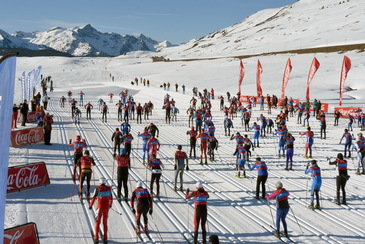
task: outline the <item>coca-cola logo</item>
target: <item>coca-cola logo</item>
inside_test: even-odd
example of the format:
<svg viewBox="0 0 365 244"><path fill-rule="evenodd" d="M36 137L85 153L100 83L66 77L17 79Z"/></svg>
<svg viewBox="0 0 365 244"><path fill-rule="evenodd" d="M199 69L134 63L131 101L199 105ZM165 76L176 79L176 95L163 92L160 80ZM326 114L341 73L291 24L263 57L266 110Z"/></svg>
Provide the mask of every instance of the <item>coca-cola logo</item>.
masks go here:
<svg viewBox="0 0 365 244"><path fill-rule="evenodd" d="M19 145L33 143L41 141L41 135L39 131L40 130L30 129L28 133L23 134L21 133L17 133L15 139L15 143Z"/></svg>
<svg viewBox="0 0 365 244"><path fill-rule="evenodd" d="M21 237L23 234L25 230L19 231L21 230L17 230L13 235L5 234L4 233L4 238L10 239L8 241L9 244L13 244L17 243L18 239L21 238Z"/></svg>
<svg viewBox="0 0 365 244"><path fill-rule="evenodd" d="M38 185L41 181L41 179L39 179L39 175L35 173L39 167L39 165L31 167L24 167L20 169L17 173L8 175L8 181L7 186L8 184L7 190L19 189L26 188Z"/></svg>

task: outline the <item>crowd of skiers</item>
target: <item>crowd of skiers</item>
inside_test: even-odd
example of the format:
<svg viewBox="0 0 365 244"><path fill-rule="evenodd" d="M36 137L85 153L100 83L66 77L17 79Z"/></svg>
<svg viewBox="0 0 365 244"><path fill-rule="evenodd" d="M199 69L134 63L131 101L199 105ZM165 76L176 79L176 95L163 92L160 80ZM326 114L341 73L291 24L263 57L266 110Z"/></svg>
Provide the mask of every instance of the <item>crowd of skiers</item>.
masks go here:
<svg viewBox="0 0 365 244"><path fill-rule="evenodd" d="M227 101L222 95L218 97L218 102L224 118L219 125L223 125L224 131L220 131L226 138L235 142L233 153L237 177L246 177L246 169L251 171L257 169L258 173L256 183L255 199L277 199L276 234L280 239L280 221L284 229L283 236L288 237L288 231L285 219L290 209L288 199L290 194L279 180L275 185L277 190L267 195L265 187L269 174L267 163L260 156L252 157L253 151L263 145L261 141L269 136L275 140L277 156L285 158L286 164L285 170L293 170L294 144L298 143L297 136L304 140L305 148L303 156L310 160L304 173L311 176L310 202L309 207L313 209L320 209L320 190L322 183L321 170L313 155L314 139L313 125L319 124L320 139L326 139L326 115L321 109L321 102L316 100L297 103L291 98L278 99L275 95L271 96L248 97L245 101L227 92ZM115 106L117 116L116 120L121 122L120 127L115 129L111 137L113 144L113 154L117 168L117 198L126 200L130 199L129 204L136 217L136 233L148 232L148 214L153 215L153 197L160 198L160 182L165 165L157 155L161 145L159 141L159 129L155 124L149 122L154 108L153 102L137 103L127 89L120 92L116 103L113 102L113 93L108 93L109 101L105 101L101 98L94 104L90 102L84 103L85 93L80 90L78 99L74 98L72 91L61 97L59 103L62 109L68 103L71 108L71 115L76 124L80 124L82 108L86 110L86 119L91 119L92 109L97 108L103 122L109 119L109 106ZM179 121L187 120L189 144L188 152L182 151L182 145L178 145L174 157L174 190L183 191L183 172L189 169L189 159L198 159L201 165L216 161L219 145L216 135L216 126L213 121L212 104L214 97L214 89L200 91L194 86L190 104L185 113L181 114ZM90 209L96 200L98 212L94 240L98 242L100 225L103 218L104 235L103 240L107 242L107 225L108 211L112 204L112 192L105 179L100 179L100 185L92 196L90 186L92 167L95 163L88 150L86 141L78 135L75 141L70 140L69 145L74 148L74 162L73 181L79 180L79 197L83 196L83 185L86 181L87 189L85 193L87 198L92 197ZM353 131L354 116L349 115L347 127L339 141L340 145L344 140L344 153L338 153L335 161L328 159L328 164L337 166L338 172L336 179L336 204L347 204L345 186L349 178L346 158L351 158L351 152L356 149L358 158L357 174L365 174L364 160L365 154L365 138L360 132L357 139L348 131ZM131 196L128 196L128 182L131 165L132 145L134 138L131 132L131 122L136 120L137 124L147 124L142 132L135 135L142 140L142 160L145 167L151 171L150 183L148 187L139 181ZM194 224L194 244L198 239L198 226L202 226L202 243L206 243L207 202L209 197L202 183L198 181L195 191L186 190L185 198L194 198L195 207ZM28 111L39 111L47 109L47 88L42 97L39 93L33 97L30 109L26 100L20 106L14 105L13 112L13 128L15 128L20 117L16 115L20 110L22 127L25 125ZM169 124L178 120L179 111L173 98L166 92L162 108L165 112L165 123ZM50 145L50 133L53 121L52 116L46 113L42 120L43 127L45 131L45 144ZM298 123L307 129L296 135L287 128L287 121L296 114ZM358 113L358 126L363 130L365 122L365 115L359 108ZM338 126L340 115L339 111L334 112L334 126ZM256 119L251 116L258 103L260 114ZM140 83L145 85L148 81L136 78L134 84ZM277 115L273 116L273 109L280 109ZM169 92L169 83L163 86ZM196 148L198 144L200 148L197 155ZM233 129L245 132L233 132ZM143 216L143 227L140 223ZM174 90L178 91L177 83ZM316 119L311 121L311 115ZM185 94L185 85L182 90Z"/></svg>

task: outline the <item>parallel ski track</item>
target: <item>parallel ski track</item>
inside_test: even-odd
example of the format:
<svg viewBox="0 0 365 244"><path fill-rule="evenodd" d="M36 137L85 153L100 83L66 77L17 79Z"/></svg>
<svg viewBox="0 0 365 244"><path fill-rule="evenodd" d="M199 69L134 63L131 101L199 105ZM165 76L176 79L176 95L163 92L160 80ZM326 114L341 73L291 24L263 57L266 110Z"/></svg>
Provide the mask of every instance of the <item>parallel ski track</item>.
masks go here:
<svg viewBox="0 0 365 244"><path fill-rule="evenodd" d="M270 220L265 220L246 207L239 203L222 192L222 191L215 188L209 184L206 184L206 189L208 189L209 193L213 193L223 200L230 202L232 206L238 210L247 217L254 221L260 226L266 230L271 233L273 230L277 230L270 224ZM242 190L251 195L254 196L252 190L239 183L230 176L227 175L218 171L220 170L210 165L204 167L210 170L219 177L220 177L226 181L231 183L237 190ZM301 226L306 229L313 234L319 237L323 240L330 243L342 243L338 240L332 236L328 236L325 232L320 230L307 222L303 220L299 220L301 221ZM197 179L204 182L205 180L199 175L190 171L185 171L185 174L190 176L193 179ZM293 221L293 226L295 225L296 221L291 214L288 218ZM271 206L272 209L276 210L275 207ZM167 138L163 138L164 140L168 140ZM198 163L200 161L194 160Z"/></svg>
<svg viewBox="0 0 365 244"><path fill-rule="evenodd" d="M49 101L49 106L54 113L57 117L58 122L59 121L58 125L60 132L60 136L61 142L63 146L63 150L65 155L66 165L69 172L72 177L73 173L73 161L72 156L68 147L67 131L66 130L63 122L63 118L60 114L55 108L53 102L54 104L54 100L53 99ZM88 220L87 225L90 231L91 236L92 240L94 236L95 216L95 211L89 211L88 205L85 199L84 199L82 204L83 212L87 219ZM74 186L74 192L78 193L78 185L76 182ZM73 200L74 196L71 196L70 200ZM76 196L78 202L79 201L80 201L78 196ZM65 173L66 175L66 170Z"/></svg>
<svg viewBox="0 0 365 244"><path fill-rule="evenodd" d="M92 146L88 146L89 150L94 157L94 160L96 164L96 167L94 167L94 174L97 173L99 177L104 176L108 181L108 183L114 183L109 185L113 186L113 192L115 196L113 204L113 208L116 206L118 212L121 213L121 217L123 221L126 225L131 235L131 236L135 236L135 227L134 222L135 218L130 209L128 205L124 201L121 203L116 200L116 185L109 173L105 168L105 167L101 162L100 158ZM81 125L75 125L76 129L80 135L88 141L90 141L87 134L84 130L81 122ZM144 243L151 243L151 239L143 233L137 237ZM88 219L90 216L87 204L83 204L86 209L86 213L88 214ZM64 112L65 116L71 117L69 113L65 107ZM70 173L72 177L73 164L71 160L71 162L70 169ZM72 159L72 155L69 152L69 148L65 149L65 154L67 151L69 155ZM65 139L65 145L69 145L67 139ZM59 114L59 119L63 120ZM130 225L126 224L130 222ZM91 217L95 219L92 215ZM94 221L93 225L96 222ZM64 131L64 129L60 131Z"/></svg>

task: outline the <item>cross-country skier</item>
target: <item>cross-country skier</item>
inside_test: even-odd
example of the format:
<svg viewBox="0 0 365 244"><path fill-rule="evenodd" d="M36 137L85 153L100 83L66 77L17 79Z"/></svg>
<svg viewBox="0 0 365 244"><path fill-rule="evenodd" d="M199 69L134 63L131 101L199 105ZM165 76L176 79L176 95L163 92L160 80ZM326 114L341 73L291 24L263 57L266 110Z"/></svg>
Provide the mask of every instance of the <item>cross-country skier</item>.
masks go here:
<svg viewBox="0 0 365 244"><path fill-rule="evenodd" d="M195 138L198 139L200 138L201 142L200 151L201 151L200 156L200 163L202 166L203 162L203 157L205 157L205 164L207 164L207 148L208 134L204 132L201 133Z"/></svg>
<svg viewBox="0 0 365 244"><path fill-rule="evenodd" d="M210 158L210 161L214 161L214 150L218 151L218 140L215 138L213 134L209 134L208 139L208 154Z"/></svg>
<svg viewBox="0 0 365 244"><path fill-rule="evenodd" d="M286 150L286 166L285 170L292 170L293 157L294 151L294 143L295 139L292 135L291 133L287 133L286 140L286 146L285 144ZM290 161L290 165L289 167L289 163Z"/></svg>
<svg viewBox="0 0 365 244"><path fill-rule="evenodd" d="M150 123L150 124L147 128L147 129L151 134L152 136L156 136L158 139L159 135L159 129L157 127L154 123Z"/></svg>
<svg viewBox="0 0 365 244"><path fill-rule="evenodd" d="M358 152L358 159L359 159L358 163L358 167L357 174L365 174L364 160L365 158L365 139L362 133L359 133L358 136L358 140L356 141L356 145ZM360 172L360 168L362 168L362 172Z"/></svg>
<svg viewBox="0 0 365 244"><path fill-rule="evenodd" d="M252 151L254 151L254 146L251 140L249 139L247 133L245 136L244 134L244 139L243 143L245 147L246 151L246 155L247 161L249 161L249 157L251 157L251 152L250 150L252 146Z"/></svg>
<svg viewBox="0 0 365 244"><path fill-rule="evenodd" d="M262 115L264 114L260 114L260 118L259 116L258 121L261 121L261 129L260 133L262 137L265 137L266 135L266 131L267 121L265 116Z"/></svg>
<svg viewBox="0 0 365 244"><path fill-rule="evenodd" d="M197 132L194 128L194 126L192 126L190 131L187 131L187 135L189 135L190 149L189 157L191 158L192 156L192 152L194 152L194 158L196 158L196 142Z"/></svg>
<svg viewBox="0 0 365 244"><path fill-rule="evenodd" d="M352 139L353 139L351 134L348 131L348 129L344 129L344 133L340 140L339 144L341 144L342 140L345 138L344 156L345 157L347 157L347 151L348 153L348 157L351 158L351 151Z"/></svg>
<svg viewBox="0 0 365 244"><path fill-rule="evenodd" d="M144 223L144 227L143 229L145 233L148 233L148 219L147 214L148 212L151 216L153 212L153 202L150 194L146 188L143 188L143 184L140 180L137 183L137 188L133 191L132 196L130 200L130 207L132 208L132 212L136 215L136 233L139 234L141 233L140 224L141 226L141 220L140 222L141 215L143 215ZM136 199L137 203L137 212L134 207L134 203Z"/></svg>
<svg viewBox="0 0 365 244"><path fill-rule="evenodd" d="M85 150L84 152L84 156L81 157L78 161L76 165L80 167L81 166L80 180L79 191L79 197L83 198L82 197L83 191L83 184L86 177L87 185L87 196L89 199L90 195L90 184L92 172L91 166L94 165L96 165L93 158L91 157L90 156L89 150Z"/></svg>
<svg viewBox="0 0 365 244"><path fill-rule="evenodd" d="M251 167L249 163L248 166L250 171L251 171L256 168L257 168L258 172L256 187L256 194L255 198L258 199L259 199L260 189L260 185L261 183L262 193L262 198L265 199L266 191L265 184L268 177L268 172L266 163L263 160L262 162L260 157L257 157L256 160L255 165L254 163Z"/></svg>
<svg viewBox="0 0 365 244"><path fill-rule="evenodd" d="M234 128L233 125L233 123L231 119L227 117L224 120L224 124L225 136L227 136L227 132L229 137L230 135L230 129L233 128Z"/></svg>
<svg viewBox="0 0 365 244"><path fill-rule="evenodd" d="M290 207L288 201L289 193L283 186L282 182L278 181L275 185L276 189L273 193L266 195L267 200L276 199L277 204L276 221L276 233L275 237L280 238L280 221L282 222L284 230L284 237L288 237L287 225L286 221L286 217L289 211Z"/></svg>
<svg viewBox="0 0 365 244"><path fill-rule="evenodd" d="M82 156L83 152L83 149L87 147L87 145L85 140L84 138L81 142L81 137L82 136L78 135L76 136L76 140L72 142L72 139L69 139L69 146L75 147L74 148L74 161L73 178L74 182L75 182L77 174L77 168L79 168L79 172L81 172L81 167L76 167L76 165L78 161Z"/></svg>
<svg viewBox="0 0 365 244"><path fill-rule="evenodd" d="M114 141L114 145L113 156L116 157L116 151L120 152L120 148L121 140L122 135L119 129L120 128L116 128L115 132L113 133L111 139L113 143Z"/></svg>
<svg viewBox="0 0 365 244"><path fill-rule="evenodd" d="M336 166L338 170L338 175L336 178L336 198L337 196L335 203L339 205L342 204L346 205L346 192L345 188L347 180L351 177L349 175L348 177L347 166L347 162L344 158L342 153L338 153L337 155L337 159L333 162L329 162L330 165L336 165ZM342 191L342 201L340 201L340 188Z"/></svg>
<svg viewBox="0 0 365 244"><path fill-rule="evenodd" d="M93 105L89 102L84 106L86 110L86 119L91 119L91 109L93 109Z"/></svg>
<svg viewBox="0 0 365 244"><path fill-rule="evenodd" d="M127 155L130 159L131 150L132 146L131 145L134 138L133 137L129 132L128 130L126 133L126 134L123 135L121 139L124 144L124 145L126 152Z"/></svg>
<svg viewBox="0 0 365 244"><path fill-rule="evenodd" d="M124 120L122 124L120 125L122 136L126 134L126 132L130 132L131 131L131 127L129 123L128 124L127 120Z"/></svg>
<svg viewBox="0 0 365 244"><path fill-rule="evenodd" d="M180 177L180 189L182 192L183 188L183 175L184 169L189 170L187 154L183 151L182 150L182 146L180 145L178 145L177 150L174 155L174 157L175 165L174 163L175 177L174 189L176 192L177 188L177 179L179 175Z"/></svg>
<svg viewBox="0 0 365 244"><path fill-rule="evenodd" d="M127 185L129 173L130 164L130 160L124 148L123 147L120 151L120 155L118 155L116 159L118 167L117 170L117 196L118 200L121 199L121 189L123 185L124 191L124 200L126 200L128 196L128 185Z"/></svg>
<svg viewBox="0 0 365 244"><path fill-rule="evenodd" d="M160 191L160 179L162 174L162 170L164 167L164 166L160 159L156 158L156 156L154 153L146 166L147 168L151 169L151 173L150 188L151 193L154 194L153 191L153 187L155 181L156 183L156 196L159 197Z"/></svg>
<svg viewBox="0 0 365 244"><path fill-rule="evenodd" d="M60 102L59 100L61 108L65 108L64 107L66 100L66 99L63 95L60 99Z"/></svg>
<svg viewBox="0 0 365 244"><path fill-rule="evenodd" d="M108 236L107 237L108 229L108 214L109 210L112 206L113 199L112 194L112 188L106 185L106 179L102 177L99 181L100 186L95 189L94 195L90 203L89 209L92 209L93 204L97 199L97 205L96 209L98 210L97 214L95 227L94 232L94 244L98 244L100 225L102 217L103 219L103 229L104 237L103 235L104 244L108 243L107 242Z"/></svg>
<svg viewBox="0 0 365 244"><path fill-rule="evenodd" d="M312 158L312 146L314 142L314 138L313 140L314 134L312 130L311 132L311 127L308 127L306 132L300 133L298 134L302 135L306 135L306 139L305 152L305 158ZM309 157L308 154L308 150L309 152Z"/></svg>
<svg viewBox="0 0 365 244"><path fill-rule="evenodd" d="M259 147L259 141L260 131L260 127L255 121L253 125L251 128L251 130L254 130L254 135L253 140L254 140L253 144L254 142L254 147Z"/></svg>
<svg viewBox="0 0 365 244"><path fill-rule="evenodd" d="M242 143L238 143L235 151L233 154L233 156L236 156L236 162L237 176L240 177L240 171L243 170L243 176L246 177L245 166L246 161L247 157L247 152L245 148Z"/></svg>
<svg viewBox="0 0 365 244"><path fill-rule="evenodd" d="M151 138L151 134L148 132L147 127L145 128L143 133L138 133L138 137L141 137L142 139L142 150L143 154L142 158L143 160L143 164L145 164L146 154L147 156L147 160L149 160L149 155L147 145L148 140Z"/></svg>
<svg viewBox="0 0 365 244"><path fill-rule="evenodd" d="M75 124L81 125L80 124L80 119L82 114L79 108L77 107L76 106L74 110L74 114L73 116Z"/></svg>
<svg viewBox="0 0 365 244"><path fill-rule="evenodd" d="M310 164L309 162L305 171L305 174L311 173L312 183L310 193L311 195L309 208L314 209L320 209L319 197L319 193L322 183L321 171L317 164L317 162L316 160L312 160ZM314 193L316 196L316 204L314 207ZM311 163L311 167L310 165Z"/></svg>
<svg viewBox="0 0 365 244"><path fill-rule="evenodd" d="M280 152L282 152L282 157L285 157L284 148L286 140L286 130L284 130L280 125L276 131L275 129L274 135L277 135L278 137L278 147L277 151L279 159L281 156Z"/></svg>
<svg viewBox="0 0 365 244"><path fill-rule="evenodd" d="M102 106L102 120L103 122L107 122L107 113L109 113L108 108L108 107L105 102L104 102Z"/></svg>
<svg viewBox="0 0 365 244"><path fill-rule="evenodd" d="M83 106L83 100L85 93L84 94L81 90L79 94L80 98L79 100L80 106Z"/></svg>
<svg viewBox="0 0 365 244"><path fill-rule="evenodd" d="M196 186L196 191L194 191L190 193L188 188L186 192L185 198L187 199L193 197L195 206L194 219L194 244L198 244L198 234L199 224L201 224L202 232L202 243L206 243L206 233L207 211L207 201L209 197L209 194L205 191L202 183L197 181Z"/></svg>
<svg viewBox="0 0 365 244"><path fill-rule="evenodd" d="M157 151L159 150L160 146L159 140L154 136L154 135L153 133L151 137L148 141L146 145L149 152L149 158L147 159L152 158L150 157L154 154L157 155Z"/></svg>

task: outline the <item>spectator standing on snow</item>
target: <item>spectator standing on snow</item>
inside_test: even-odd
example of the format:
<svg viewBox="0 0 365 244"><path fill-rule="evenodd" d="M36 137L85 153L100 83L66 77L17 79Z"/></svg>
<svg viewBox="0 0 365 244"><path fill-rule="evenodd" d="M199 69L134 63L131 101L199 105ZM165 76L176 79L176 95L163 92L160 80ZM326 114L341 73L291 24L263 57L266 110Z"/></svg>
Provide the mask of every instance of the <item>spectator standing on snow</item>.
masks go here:
<svg viewBox="0 0 365 244"><path fill-rule="evenodd" d="M43 124L42 124L44 131L44 144L47 145L53 145L50 143L51 137L52 126L53 120L53 115L51 115L48 113L44 116L43 120Z"/></svg>
<svg viewBox="0 0 365 244"><path fill-rule="evenodd" d="M27 101L28 100L23 100L25 101L21 104L20 111L20 112L22 116L22 121L21 126L25 126L26 125L27 117L29 109L29 107Z"/></svg>

